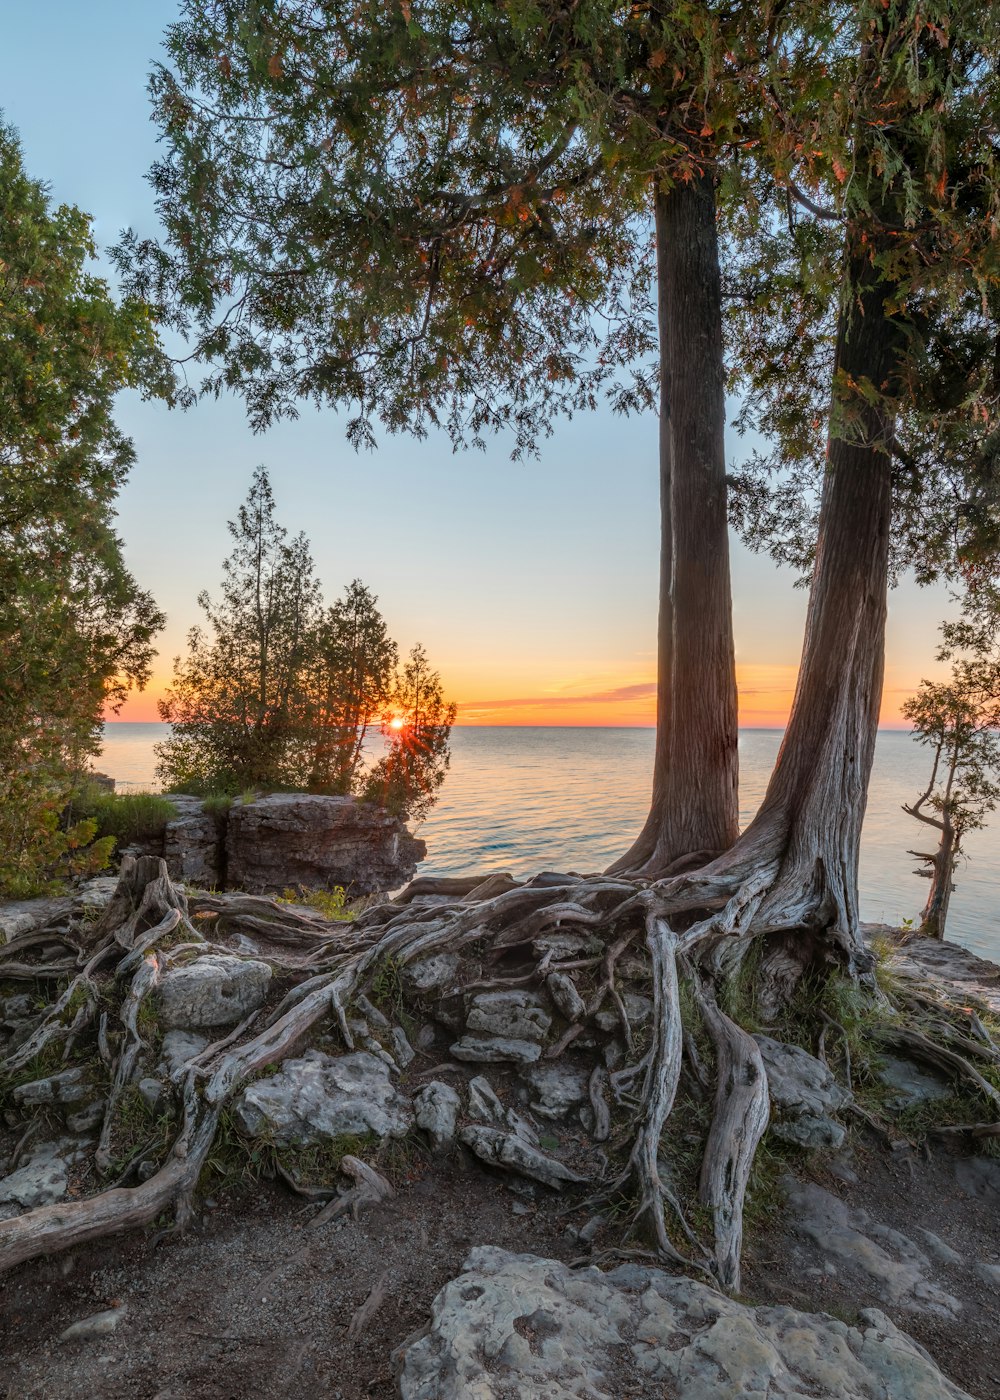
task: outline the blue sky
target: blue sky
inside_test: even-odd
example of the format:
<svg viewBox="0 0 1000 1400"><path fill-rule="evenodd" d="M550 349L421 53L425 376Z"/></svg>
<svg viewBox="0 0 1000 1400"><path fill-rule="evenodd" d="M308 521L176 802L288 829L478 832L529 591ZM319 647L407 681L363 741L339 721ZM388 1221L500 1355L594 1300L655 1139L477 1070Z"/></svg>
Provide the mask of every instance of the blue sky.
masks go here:
<svg viewBox="0 0 1000 1400"><path fill-rule="evenodd" d="M131 568L168 614L154 688L164 683L189 626L197 621L196 594L215 585L228 547L224 521L236 511L258 461L270 468L283 524L307 531L328 597L358 575L378 594L391 630L405 648L421 639L469 722L647 722L655 654L658 521L655 418L621 419L604 409L560 426L534 462L512 463L502 441L482 453L453 454L444 436L421 443L385 436L376 454L355 455L334 412L304 407L301 419L254 437L237 400L205 403L184 414L123 395L119 420L135 441L139 460L121 499L119 524ZM106 248L127 225L147 235L157 231L146 175L157 147L144 86L164 28L179 12L176 0L36 0L33 5L7 3L0 63L0 97L5 119L19 131L29 173L48 182L54 199L78 204L93 216L97 243ZM735 543L733 563L735 621L744 719L772 723L795 679L806 597L792 577ZM931 666L944 596L905 585L891 599L886 708L890 712ZM149 701L130 704L124 718L153 718ZM729 453L737 459L742 445L733 433Z"/></svg>

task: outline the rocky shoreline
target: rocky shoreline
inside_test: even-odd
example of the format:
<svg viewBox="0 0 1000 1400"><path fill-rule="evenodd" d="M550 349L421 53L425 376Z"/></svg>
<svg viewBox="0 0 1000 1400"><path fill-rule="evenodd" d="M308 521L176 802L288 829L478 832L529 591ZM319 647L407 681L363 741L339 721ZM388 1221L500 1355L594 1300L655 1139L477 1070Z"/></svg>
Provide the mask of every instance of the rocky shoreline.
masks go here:
<svg viewBox="0 0 1000 1400"><path fill-rule="evenodd" d="M272 1396L277 1382L298 1394L426 1400L655 1396L838 1400L988 1400L1000 1391L1000 1161L957 1139L914 1132L915 1115L956 1092L946 1074L893 1049L879 1058L885 1120L878 1131L855 1112L856 1094L838 1061L761 1030L754 1036L766 1069L773 1117L768 1138L779 1167L752 1189L743 1292L728 1299L698 1267L685 1276L622 1253L614 1198L588 1206L612 1148L613 1081L652 1019L648 963L638 949L620 963L620 1004L584 1018L579 978L556 970L528 985L495 987L481 948L385 964L340 1027L328 1023L248 1080L230 1105L227 1131L261 1175L229 1192L223 1150L199 1189L196 1232L180 1236L130 1235L23 1263L0 1280L0 1308L9 1367L6 1396ZM124 1094L133 1136L110 1140L115 1174L140 1184L158 1172L170 1104L225 1042L287 1002L291 984L274 956L283 936L274 902L224 894L190 899L191 926L210 927L212 942L161 967ZM81 1063L18 1082L4 1104L0 1151L0 1227L90 1194L97 1132L108 1116L108 1089ZM915 940L887 954L889 974L904 986L1000 1014L1000 968L949 944ZM29 902L0 911L0 939L49 956L42 934L100 920L116 897L114 881L96 881L67 900ZM36 1033L43 1013L29 991L0 998L0 1051L9 1058ZM533 955L562 968L586 963L601 951L586 934L551 929L532 938ZM456 896L421 894L419 881L408 896L432 918ZM684 1154L684 1120L670 1128L678 1161ZM193 1339L180 1356L166 1340L173 1331Z"/></svg>

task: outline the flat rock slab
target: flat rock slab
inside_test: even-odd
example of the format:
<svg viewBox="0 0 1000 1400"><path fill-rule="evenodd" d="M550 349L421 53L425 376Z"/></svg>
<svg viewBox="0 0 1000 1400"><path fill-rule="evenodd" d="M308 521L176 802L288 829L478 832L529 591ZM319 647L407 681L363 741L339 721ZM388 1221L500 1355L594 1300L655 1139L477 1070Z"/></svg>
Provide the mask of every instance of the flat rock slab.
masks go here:
<svg viewBox="0 0 1000 1400"><path fill-rule="evenodd" d="M536 1041L499 1037L469 1035L463 1037L450 1047L453 1058L468 1062L489 1063L509 1062L527 1065L540 1059L541 1047Z"/></svg>
<svg viewBox="0 0 1000 1400"><path fill-rule="evenodd" d="M394 1357L401 1400L616 1400L625 1395L651 1400L915 1400L971 1400L967 1393L947 1380L926 1353L877 1310L865 1310L857 1328L823 1314L803 1313L788 1307L748 1307L727 1299L701 1284L647 1267L628 1264L604 1275L596 1269L573 1270L555 1261L484 1246L470 1252L461 1275L437 1294L428 1327L401 1347Z"/></svg>
<svg viewBox="0 0 1000 1400"><path fill-rule="evenodd" d="M551 1019L540 999L533 993L522 990L483 993L475 997L470 1004L466 1024L468 1032L513 1040L527 1040L542 1041L551 1026Z"/></svg>
<svg viewBox="0 0 1000 1400"><path fill-rule="evenodd" d="M531 1109L541 1116L551 1119L562 1119L574 1109L589 1101L589 1075L585 1069L565 1062L558 1061L530 1067L524 1070L522 1076L530 1087L533 1095Z"/></svg>
<svg viewBox="0 0 1000 1400"><path fill-rule="evenodd" d="M71 897L59 897L0 902L0 945L18 937L45 927L68 915L72 909L73 901Z"/></svg>
<svg viewBox="0 0 1000 1400"><path fill-rule="evenodd" d="M157 988L161 1019L166 1027L191 1030L234 1024L259 1007L265 999L272 974L270 966L264 962L211 953L165 974Z"/></svg>
<svg viewBox="0 0 1000 1400"><path fill-rule="evenodd" d="M403 1137L415 1124L411 1102L394 1087L387 1064L376 1056L364 1051L333 1058L317 1050L309 1050L302 1058L285 1061L279 1074L251 1083L236 1100L233 1111L238 1127L251 1136L267 1135L280 1145L311 1144L338 1137L373 1135L381 1139Z"/></svg>
<svg viewBox="0 0 1000 1400"><path fill-rule="evenodd" d="M951 1318L961 1313L961 1303L932 1280L935 1268L925 1241L924 1248L904 1234L872 1219L863 1209L854 1209L815 1183L803 1183L786 1176L788 1219L793 1230L815 1247L814 1264L817 1259L827 1270L843 1272L867 1284L878 1298L903 1308Z"/></svg>

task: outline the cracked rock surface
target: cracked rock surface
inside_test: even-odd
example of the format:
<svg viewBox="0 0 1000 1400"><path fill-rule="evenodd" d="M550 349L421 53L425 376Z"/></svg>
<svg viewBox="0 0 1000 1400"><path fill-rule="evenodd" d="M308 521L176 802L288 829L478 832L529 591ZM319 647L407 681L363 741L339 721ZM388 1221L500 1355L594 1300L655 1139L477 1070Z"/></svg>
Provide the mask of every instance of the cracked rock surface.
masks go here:
<svg viewBox="0 0 1000 1400"><path fill-rule="evenodd" d="M553 1260L486 1246L471 1251L461 1274L436 1295L429 1326L398 1349L395 1360L400 1395L406 1400L612 1400L624 1395L676 1400L892 1400L969 1400L968 1394L950 1382L924 1351L877 1309L864 1310L856 1327L826 1315L781 1306L752 1308L735 1302L694 1281L630 1263L604 1275L595 1269L573 1270Z"/></svg>

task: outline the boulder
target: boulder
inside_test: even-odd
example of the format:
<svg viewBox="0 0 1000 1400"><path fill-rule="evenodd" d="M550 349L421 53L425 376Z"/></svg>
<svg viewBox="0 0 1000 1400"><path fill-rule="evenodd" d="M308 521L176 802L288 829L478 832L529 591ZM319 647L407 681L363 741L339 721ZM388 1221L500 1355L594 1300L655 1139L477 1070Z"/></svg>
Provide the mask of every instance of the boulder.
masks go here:
<svg viewBox="0 0 1000 1400"><path fill-rule="evenodd" d="M527 1068L522 1075L536 1096L530 1105L533 1111L546 1118L553 1119L562 1119L573 1109L589 1101L589 1076L585 1070L571 1064L558 1061Z"/></svg>
<svg viewBox="0 0 1000 1400"><path fill-rule="evenodd" d="M208 954L187 965L165 973L157 988L161 1019L166 1027L190 1030L235 1024L262 1004L273 972L267 963L220 954Z"/></svg>
<svg viewBox="0 0 1000 1400"><path fill-rule="evenodd" d="M68 1167L66 1161L54 1152L37 1154L27 1163L0 1181L0 1219L8 1218L23 1211L50 1204L64 1198L68 1189Z"/></svg>
<svg viewBox="0 0 1000 1400"><path fill-rule="evenodd" d="M177 816L166 824L163 841L163 856L166 861L171 878L186 885L204 889L220 889L223 882L222 866L224 821L204 811L201 801L194 797L172 794L169 799L177 809Z"/></svg>
<svg viewBox="0 0 1000 1400"><path fill-rule="evenodd" d="M913 1311L949 1318L959 1315L962 1303L934 1281L935 1268L925 1241L923 1248L916 1241L876 1220L861 1208L853 1208L816 1183L804 1183L786 1176L786 1220L792 1232L810 1243L809 1258L814 1263L817 1250L826 1271L847 1275L859 1293Z"/></svg>
<svg viewBox="0 0 1000 1400"><path fill-rule="evenodd" d="M631 1263L604 1274L593 1268L575 1270L549 1259L483 1246L470 1252L461 1275L437 1294L428 1326L401 1346L393 1358L401 1400L503 1400L515 1394L527 1400L604 1400L623 1395L672 1400L867 1400L972 1400L942 1374L929 1355L876 1309L862 1311L858 1327L823 1314L803 1313L789 1307L750 1307L731 1300L698 1282Z"/></svg>
<svg viewBox="0 0 1000 1400"><path fill-rule="evenodd" d="M403 821L373 804L351 798L306 794L271 794L247 803L235 803L229 812L225 841L227 886L255 893L279 892L290 886L330 889L340 885L354 897L392 889L409 881L426 852L425 843L411 836Z"/></svg>
<svg viewBox="0 0 1000 1400"><path fill-rule="evenodd" d="M403 1137L414 1125L414 1114L409 1100L391 1083L389 1067L373 1054L363 1051L334 1058L312 1048L301 1058L286 1061L278 1074L251 1083L235 1102L233 1112L238 1126L250 1136L267 1135L279 1145L312 1144L336 1137L374 1135L380 1139Z"/></svg>
<svg viewBox="0 0 1000 1400"><path fill-rule="evenodd" d="M72 1068L54 1074L48 1077L20 1085L11 1091L11 1099L20 1106L31 1107L48 1104L75 1104L94 1097L94 1090L85 1079L81 1068Z"/></svg>
<svg viewBox="0 0 1000 1400"><path fill-rule="evenodd" d="M587 1184L587 1179L559 1161L545 1155L516 1131L509 1133L475 1123L461 1130L459 1140L484 1162L558 1189L567 1184Z"/></svg>
<svg viewBox="0 0 1000 1400"><path fill-rule="evenodd" d="M630 992L625 992L622 999L632 1030L642 1027L650 1019L653 1009L653 1003L649 998ZM620 1029L621 1023L619 1012L613 1005L606 1005L594 1018L599 1028L610 1035Z"/></svg>
<svg viewBox="0 0 1000 1400"><path fill-rule="evenodd" d="M811 1150L840 1147L846 1138L844 1128L831 1116L851 1102L851 1096L836 1080L828 1067L801 1047L758 1034L754 1037L760 1049L767 1076L769 1095L776 1114L771 1131L778 1137Z"/></svg>
<svg viewBox="0 0 1000 1400"><path fill-rule="evenodd" d="M166 1031L161 1046L161 1058L156 1072L172 1080L181 1075L187 1063L207 1048L209 1041L204 1037L179 1028Z"/></svg>
<svg viewBox="0 0 1000 1400"><path fill-rule="evenodd" d="M461 1105L460 1097L454 1088L442 1081L433 1081L418 1092L414 1099L416 1125L427 1133L435 1151L442 1151L449 1147L455 1139L458 1115Z"/></svg>
<svg viewBox="0 0 1000 1400"><path fill-rule="evenodd" d="M924 1066L919 1066L910 1061L883 1052L881 1066L878 1071L878 1076L882 1083L894 1091L891 1098L887 1099L886 1106L891 1112L900 1112L910 1107L950 1097L954 1091L952 1085L945 1079Z"/></svg>

